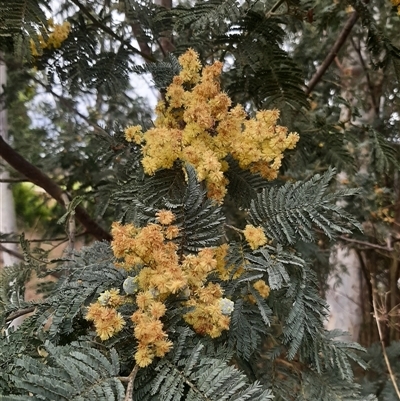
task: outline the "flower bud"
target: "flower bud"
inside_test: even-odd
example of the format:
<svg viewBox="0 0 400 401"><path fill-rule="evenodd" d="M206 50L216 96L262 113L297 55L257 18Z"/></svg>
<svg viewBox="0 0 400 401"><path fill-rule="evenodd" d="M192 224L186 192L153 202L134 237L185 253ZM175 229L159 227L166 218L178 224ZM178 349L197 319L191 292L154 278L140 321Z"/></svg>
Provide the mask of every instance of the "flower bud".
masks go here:
<svg viewBox="0 0 400 401"><path fill-rule="evenodd" d="M222 298L220 301L220 305L221 311L223 315L231 315L234 309L234 302L226 298Z"/></svg>
<svg viewBox="0 0 400 401"><path fill-rule="evenodd" d="M127 277L125 280L123 284L123 288L126 294L134 294L137 292L139 288L137 280L137 279L136 275L135 277Z"/></svg>

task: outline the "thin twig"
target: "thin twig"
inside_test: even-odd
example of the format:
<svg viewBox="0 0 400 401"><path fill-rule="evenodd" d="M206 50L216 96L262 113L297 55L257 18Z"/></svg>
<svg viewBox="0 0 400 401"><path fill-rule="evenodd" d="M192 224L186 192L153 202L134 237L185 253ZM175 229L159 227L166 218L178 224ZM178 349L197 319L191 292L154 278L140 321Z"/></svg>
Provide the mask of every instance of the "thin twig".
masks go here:
<svg viewBox="0 0 400 401"><path fill-rule="evenodd" d="M49 252L52 252L57 248L62 245L66 242L70 240L69 239L67 236L63 241L61 241L57 244L53 245L49 250ZM75 237L76 239L76 236Z"/></svg>
<svg viewBox="0 0 400 401"><path fill-rule="evenodd" d="M68 237L68 253L71 257L72 256L75 245L76 224L75 223L75 214L74 210L70 210L68 218L68 221L66 230ZM61 195L65 205L66 209L68 210L70 203L68 196L65 192L64 194Z"/></svg>
<svg viewBox="0 0 400 401"><path fill-rule="evenodd" d="M228 224L224 224L225 226L226 227L231 229L241 234L243 234L243 230L237 228Z"/></svg>
<svg viewBox="0 0 400 401"><path fill-rule="evenodd" d="M337 238L344 241L352 243L354 243L365 246L369 248L379 249L382 250L390 252L394 251L393 250L393 248L389 247L387 247L372 243L365 241L358 240L350 238L343 236L338 236Z"/></svg>
<svg viewBox="0 0 400 401"><path fill-rule="evenodd" d="M124 400L125 401L133 401L133 391L134 381L136 376L139 369L139 365L136 364L135 366L126 380L123 380L128 382L128 384L126 390L126 394ZM120 378L121 382L122 381L121 379L123 378Z"/></svg>
<svg viewBox="0 0 400 401"><path fill-rule="evenodd" d="M273 15L273 14L282 4L286 0L278 0L266 14L267 19L268 18Z"/></svg>
<svg viewBox="0 0 400 401"><path fill-rule="evenodd" d="M356 52L360 61L362 67L365 73L366 78L368 87L370 94L372 103L375 113L376 116L380 115L379 114L379 106L376 99L374 92L374 87L371 80L368 70L361 52L360 46L356 46L355 42L354 41L352 37L351 40L352 45Z"/></svg>
<svg viewBox="0 0 400 401"><path fill-rule="evenodd" d="M321 65L318 70L311 79L305 92L308 96L320 80L337 55L341 47L342 47L356 22L359 16L359 15L355 10L346 23L333 46L325 59Z"/></svg>
<svg viewBox="0 0 400 401"><path fill-rule="evenodd" d="M17 318L21 316L23 316L34 311L36 308L36 306L32 306L12 313L4 320L7 322L12 321Z"/></svg>
<svg viewBox="0 0 400 401"><path fill-rule="evenodd" d="M47 238L39 239L41 238L32 239L28 239L29 242L40 242L38 243L45 242L55 242L59 241L64 242L68 240L68 237L59 237L57 238ZM0 240L0 244L5 244L9 243L14 244L20 244L20 240ZM84 235L89 234L85 231L81 233L75 235L76 238Z"/></svg>
<svg viewBox="0 0 400 401"><path fill-rule="evenodd" d="M365 246L365 247L370 248L377 249L389 252L392 252L394 249L391 247L387 247L377 244L371 243L366 241L358 240L346 237L347 236L336 236L337 239L351 243L353 243ZM315 231L321 234L325 234L322 230L316 229Z"/></svg>
<svg viewBox="0 0 400 401"><path fill-rule="evenodd" d="M382 350L385 362L391 381L396 393L399 400L400 400L400 393L399 389L397 385L396 378L394 374L387 354L385 345L382 331L377 310L376 291L376 286L375 279L373 275L371 275L371 284L373 289L372 293L372 297L374 314Z"/></svg>
<svg viewBox="0 0 400 401"><path fill-rule="evenodd" d="M7 248L0 244L0 250L1 252L5 252L21 260L24 260L24 257L19 253L13 250L11 250Z"/></svg>

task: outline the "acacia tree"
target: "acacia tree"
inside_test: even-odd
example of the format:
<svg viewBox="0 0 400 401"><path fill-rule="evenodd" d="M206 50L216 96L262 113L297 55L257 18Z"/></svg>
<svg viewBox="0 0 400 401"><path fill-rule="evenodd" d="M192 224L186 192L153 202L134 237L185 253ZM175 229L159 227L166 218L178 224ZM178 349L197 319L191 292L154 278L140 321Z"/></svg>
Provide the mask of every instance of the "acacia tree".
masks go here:
<svg viewBox="0 0 400 401"><path fill-rule="evenodd" d="M84 232L112 243L97 243L77 254L70 251L56 270L62 277L41 303L23 303L24 283L32 270L47 275L46 260L30 253L28 244L22 239L25 263L5 269L2 278L2 325L7 326L15 317L34 311L18 330L3 337L0 387L5 400L25 399L30 392L34 399L256 399L375 399L393 399L396 395L396 343L387 349L385 364L381 366L379 348L372 348L369 358L378 365L378 380L360 388L354 380L350 359L366 367L355 351L362 347L335 339L343 333L323 330L327 309L322 297L329 268L328 259L330 246L341 242L356 249L368 287L366 305L375 305L375 316L396 305L397 251L397 87L399 59L394 26L398 23L397 4L386 1L311 2L307 1L212 1L182 4L139 2L64 1L54 21L48 22L45 2L22 0L12 3L0 1L0 17L4 22L0 42L15 77L6 92L10 109L17 93L30 84L52 95L54 102L46 110L51 130L38 137L13 130L14 147L1 141L1 155L14 171L40 186L68 210L64 216L72 249L76 220ZM146 107L133 96L128 84L133 74L149 74L160 93L154 124ZM390 315L391 329L378 325L383 346L397 339L396 320ZM372 320L360 336L366 346L378 338ZM374 291L376 285L391 294L383 310ZM347 174L337 188L332 167ZM374 116L360 124L360 119L370 111Z"/></svg>

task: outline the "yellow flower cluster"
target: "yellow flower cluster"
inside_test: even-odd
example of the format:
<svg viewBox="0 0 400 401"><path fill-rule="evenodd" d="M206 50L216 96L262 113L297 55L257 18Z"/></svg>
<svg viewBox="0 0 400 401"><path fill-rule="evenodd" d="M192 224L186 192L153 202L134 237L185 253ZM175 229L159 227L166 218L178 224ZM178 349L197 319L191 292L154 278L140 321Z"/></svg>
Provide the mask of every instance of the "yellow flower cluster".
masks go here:
<svg viewBox="0 0 400 401"><path fill-rule="evenodd" d="M189 312L184 315L185 321L192 325L196 332L203 335L207 334L213 338L220 336L223 330L229 330L230 317L223 314L221 307L222 289L219 284L209 283L205 285L208 274L217 268L217 262L214 249L207 248L202 250L196 255L189 255L185 257L182 266L187 276L188 287L190 291L191 296L186 305L192 308Z"/></svg>
<svg viewBox="0 0 400 401"><path fill-rule="evenodd" d="M119 306L123 303L123 298L119 293L119 289L113 289L103 292L98 298L98 302L100 305L115 308Z"/></svg>
<svg viewBox="0 0 400 401"><path fill-rule="evenodd" d="M167 340L167 335L163 329L163 324L160 319L166 313L166 308L163 303L155 299L154 294L150 291L142 291L137 295L136 300L139 309L131 316L132 320L135 325L134 331L134 335L138 342L138 348L135 354L135 360L141 368L149 365L153 361L154 357L163 357L169 351L172 346L172 342Z"/></svg>
<svg viewBox="0 0 400 401"><path fill-rule="evenodd" d="M193 326L194 330L201 335L208 335L212 338L219 337L222 333L223 330L229 330L230 317L222 313L221 305L222 295L222 289L218 284L208 283L207 286L198 289L187 303L187 306L194 307L191 311L185 314L184 318L186 322Z"/></svg>
<svg viewBox="0 0 400 401"><path fill-rule="evenodd" d="M231 108L231 98L220 90L219 78L222 68L222 62L217 62L202 69L196 52L190 49L178 59L182 69L179 75L174 77L172 84L167 88L165 101L160 101L156 108L157 117L154 128L142 134L140 126L128 127L125 131L125 139L142 145L143 158L142 163L146 174L154 174L158 169L170 169L177 160L188 162L195 167L199 181L206 181L209 197L221 203L226 193L227 179L224 174L228 167L225 159L229 153L238 161L241 168L249 170L254 173L259 173L268 180L276 178L285 149L293 149L299 139L298 134L288 132L286 127L276 125L279 115L279 110L268 110L258 112L255 119L249 119L243 107L239 105Z"/></svg>
<svg viewBox="0 0 400 401"><path fill-rule="evenodd" d="M179 293L186 297L185 305L193 308L182 317L191 325L197 333L216 337L229 328L229 314L233 307L231 301L227 300L221 303L222 297L222 288L217 284L206 283L208 275L217 268L216 250L211 248L202 249L197 255L178 256L178 246L170 240L177 237L179 230L177 226L171 225L176 218L171 211L161 210L155 215L159 224L149 224L142 228L136 228L132 224L124 225L114 223L112 229L113 240L112 247L115 257L122 259L118 266L127 270L136 272L135 281L137 285L136 303L138 308L131 317L134 324L134 335L138 342L138 348L134 358L140 367L148 366L155 357L162 357L169 351L172 346L164 329L161 319L166 312L165 301L170 295Z"/></svg>
<svg viewBox="0 0 400 401"><path fill-rule="evenodd" d="M90 321L93 321L97 334L103 341L108 339L124 328L125 322L122 315L114 309L123 303L123 298L119 294L119 290L115 289L112 289L101 294L96 302L90 305L85 318Z"/></svg>
<svg viewBox="0 0 400 401"><path fill-rule="evenodd" d="M257 280L253 285L253 286L259 293L263 298L267 298L269 296L270 292L270 287L266 284L264 280Z"/></svg>
<svg viewBox="0 0 400 401"><path fill-rule="evenodd" d="M38 39L40 47L40 50L37 49L35 41L32 39L30 40L30 44L32 55L36 57L41 55L43 49L55 49L60 48L62 43L66 40L71 30L71 26L68 21L64 21L63 24L54 24L53 20L49 20L48 25L51 31L50 31L46 40L42 35L38 35Z"/></svg>
<svg viewBox="0 0 400 401"><path fill-rule="evenodd" d="M252 225L246 225L245 229L243 231L245 238L253 250L257 249L261 246L266 244L268 242L264 232L262 228L260 227L255 227Z"/></svg>

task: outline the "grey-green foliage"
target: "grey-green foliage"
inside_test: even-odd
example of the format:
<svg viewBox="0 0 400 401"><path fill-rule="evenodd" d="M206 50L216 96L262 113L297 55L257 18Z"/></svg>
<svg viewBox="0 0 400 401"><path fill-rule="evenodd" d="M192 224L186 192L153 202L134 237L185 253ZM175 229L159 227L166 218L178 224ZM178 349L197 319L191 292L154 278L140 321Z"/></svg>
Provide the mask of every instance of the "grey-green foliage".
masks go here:
<svg viewBox="0 0 400 401"><path fill-rule="evenodd" d="M232 73L232 84L228 86L228 92L235 98L240 98L243 93L251 92L253 100L258 108L284 107L288 106L298 111L303 107L307 109L309 105L302 86L301 71L296 63L282 47L285 33L280 24L280 18L270 18L258 12L249 11L236 23L231 26L231 30L238 30L242 35L236 45L237 68ZM228 32L225 40L233 46L238 38Z"/></svg>
<svg viewBox="0 0 400 401"><path fill-rule="evenodd" d="M5 315L33 305L30 303L25 301L24 297L25 293L25 285L29 280L33 272L40 276L40 275L46 268L47 258L47 252L46 252L39 248L31 250L29 242L25 238L23 233L19 239L21 247L23 252L24 260L11 266L2 267L0 271L0 324L5 325Z"/></svg>
<svg viewBox="0 0 400 401"><path fill-rule="evenodd" d="M281 350L277 347L269 350L259 358L258 363L263 366L263 371L259 373L263 380L270 381L276 375L282 379L278 383L274 383L273 390L276 400L326 400L356 400L361 401L377 399L370 395L371 391L363 391L360 385L353 382L352 368L348 358L353 358L365 368L366 364L358 359L356 352L363 349L357 344L335 340L334 336L345 334L337 332L317 334L313 341L314 352L318 363L309 370L304 369L304 358L296 359L292 361L282 361ZM276 369L273 374L270 369ZM292 396L295 390L296 395Z"/></svg>
<svg viewBox="0 0 400 401"><path fill-rule="evenodd" d="M232 330L229 333L229 342L230 346L235 347L237 351L237 355L245 360L249 360L256 350L260 347L261 341L267 332L267 326L261 317L258 308L245 302L241 299L238 299L235 303L235 308L231 318L231 326Z"/></svg>
<svg viewBox="0 0 400 401"><path fill-rule="evenodd" d="M349 360L361 363L354 351L362 351L361 347L337 341L322 328L327 306L319 295L314 273L303 258L292 249L278 244L269 245L254 251L240 238L236 243L232 243L227 258L227 266L232 280L222 281L215 275L210 276L209 281L219 282L225 291L225 295L236 302L229 330L214 341L191 332L182 318L187 308L181 304L180 293L165 302L168 309L164 322L164 328L174 344L174 349L163 358L155 360L150 367L139 371L134 398L138 400L246 400L267 400L283 394L285 386L279 384L281 376L292 383L292 395L305 398L320 394L320 401L330 401L333 394L358 394L358 387L354 384ZM121 385L116 376L127 376L134 366L133 354L137 344L132 334L132 324L129 318L135 310L135 303L128 303L120 310L128 324L125 329L100 345L97 339L89 348L82 347L73 352L77 339L94 340L90 325L83 319L86 306L95 300L100 292L112 288L121 288L127 273L115 268L113 255L108 244L97 243L63 262L59 270L68 274L59 281L51 295L36 306L36 313L21 328L27 336L21 337L18 330L3 338L2 345L9 344L3 352L6 381L0 381L1 390L9 400L19 399L30 390L38 399L52 400L56 392L61 399L98 400L120 399L123 395ZM194 168L186 165L186 177L181 167L170 171L175 179L163 181L168 188L172 182L174 190L161 197L148 197L132 185L131 199L121 198L117 202L141 205L136 212L142 225L153 221L159 205L175 211L183 236L188 232L186 243L180 236L176 241L180 253L193 252L222 240L221 209L207 199L203 185L196 181ZM305 199L303 184L322 194L315 202L326 201L318 214L330 222L332 217L329 203L334 206L339 194L325 200L324 195L329 180L325 176L290 187L292 197L301 196ZM275 373L282 358L289 364L300 364L302 377L292 375L290 371ZM141 188L140 180L147 180L146 191L150 193L163 185L159 181L155 187L150 182L158 176L143 178L139 170L133 181ZM252 286L259 278L270 284L271 292L266 300ZM113 347L121 360L120 373L103 355L111 355ZM264 366L263 354L268 356L268 362L274 366L265 378L257 366ZM37 349L45 346L50 355L43 360L37 357ZM344 214L342 220L334 223L336 227L344 227L349 219ZM293 243L302 239L301 235L296 230L293 234ZM89 389L86 382L95 377L95 385ZM332 385L326 385L324 376L332 377ZM28 355L21 359L19 349L26 350ZM88 367L84 372L81 364L82 360ZM283 223L279 220L275 220L275 227ZM258 209L267 209L262 202ZM58 382L50 387L56 376ZM36 346L28 348L26 342ZM46 323L51 325L43 330ZM101 362L94 367L97 359ZM242 372L231 365L236 365Z"/></svg>
<svg viewBox="0 0 400 401"><path fill-rule="evenodd" d="M220 207L206 197L206 191L202 183L197 182L196 172L193 166L188 164L184 166L178 166L170 170L161 170L151 177L143 175L139 168L131 174L129 179L120 184L120 191L115 194L114 203L126 202L125 219L131 218L135 223L141 226L149 222L154 221L158 210L166 208L172 211L176 217L174 223L180 230L177 240L184 251L194 251L205 247L218 245L221 238L224 218ZM185 181L186 174L187 185Z"/></svg>
<svg viewBox="0 0 400 401"><path fill-rule="evenodd" d="M160 90L165 90L172 82L174 76L179 75L181 68L177 58L171 53L164 61L156 63L150 63L143 65L138 65L133 68L133 72L140 73L151 73L153 82L154 82L156 88Z"/></svg>
<svg viewBox="0 0 400 401"><path fill-rule="evenodd" d="M259 191L270 184L258 174L252 174L250 171L241 169L238 164L234 159L229 159L229 168L225 175L229 179L228 189L228 193L238 207L246 209L250 208L250 201L256 196Z"/></svg>
<svg viewBox="0 0 400 401"><path fill-rule="evenodd" d="M258 176L252 176L230 161L228 194L234 207L248 217L250 223L262 226L273 243L253 251L240 234L230 244L227 258L230 280L222 281L213 273L208 280L220 283L226 296L235 302L230 329L214 341L192 333L181 317L188 308L181 305L180 293L165 302L168 309L163 324L175 348L162 359L156 359L149 368L140 370L135 379L135 400L172 400L243 399L308 400L365 399L354 382L350 361L364 365L357 355L361 347L335 340L336 333L327 333L322 326L328 310L320 295L314 267L302 252L302 242L314 240L320 233L332 238L338 233L347 233L358 224L337 202L357 192L353 190L331 191L332 170L304 181L282 185L276 182L267 183ZM135 302L125 304L121 310L128 326L108 341L100 343L84 319L85 309L103 291L112 287L120 289L127 273L115 268L115 261L108 244L96 244L64 262L58 271L66 274L43 302L34 305L37 312L16 331L2 337L0 343L0 392L10 400L26 399L29 391L36 395L29 399L122 399L125 391L117 377L129 375L135 363L132 357L137 344L132 334L131 316L135 309ZM233 61L222 80L233 100L253 108L278 106L285 110L294 109L287 121L302 120L309 103L303 89L305 76L284 45L289 19L297 19L312 6L312 2L283 1L282 6L290 5L286 19L267 12L276 2L249 1L242 4L232 0L199 2L194 6L179 6L171 10L151 8L150 13L130 0L137 21L143 19L146 30L144 37L154 44L164 31L175 29L177 55L192 45L206 61L218 58ZM169 170L162 170L150 177L143 174L138 147L132 146L130 155L118 154L125 164L115 170L115 182L108 187L112 192L116 218L140 226L156 221L156 212L163 207L173 210L181 233L176 240L180 256L225 242L224 210L206 198L204 183L197 182L194 168L186 165L186 177L179 163ZM134 52L127 44L115 46L116 52L99 52L98 27L78 14L71 18L72 32L61 48L65 63L51 66L63 83L69 83L71 90L96 88L102 95L122 90L132 66L128 60ZM304 148L317 164L320 158L341 168L351 162L344 137L337 139L336 120L314 120ZM176 58L172 56L164 62L133 68L138 73L151 72L158 88L164 89L180 69ZM10 302L4 286L2 323L17 308ZM252 285L261 279L270 285L270 296L264 299ZM326 138L325 152L314 149L333 130L335 135ZM38 350L45 347L49 353L47 357L38 356ZM85 345L73 342L81 336L90 343ZM11 268L7 277L17 277L20 272ZM17 1L15 5L33 7L34 3ZM380 145L382 155L388 159L389 152ZM28 259L27 267L35 267L34 258ZM96 392L81 395L81 388ZM107 24L107 18L100 15L98 21ZM88 387L89 378L95 382L95 387ZM28 23L39 23L28 15ZM373 20L363 17L369 26ZM107 157L114 159L114 149ZM321 133L314 136L315 126Z"/></svg>
<svg viewBox="0 0 400 401"><path fill-rule="evenodd" d="M368 30L367 44L372 56L372 61L376 67L383 68L387 68L391 66L395 71L395 75L399 83L400 75L400 48L394 44L380 27L374 17L374 11L372 8L368 7L366 3L360 0L351 0L349 2L359 14L364 25Z"/></svg>
<svg viewBox="0 0 400 401"><path fill-rule="evenodd" d="M125 393L125 389L118 377L120 368L118 355L114 349L110 349L108 358L98 350L85 343L74 342L66 346L55 346L46 341L42 350L47 354L42 361L27 355L21 357L14 362L15 374L10 376L10 380L14 383L15 387L31 394L30 400L56 400L81 401L86 400L123 401ZM6 401L24 399L23 396L5 396L1 398Z"/></svg>
<svg viewBox="0 0 400 401"><path fill-rule="evenodd" d="M62 44L62 51L66 58L63 62L59 62L55 64L51 63L48 69L51 80L55 82L60 79L68 85L70 93L75 94L84 89L91 89L95 88L100 93L109 96L116 96L120 91L125 90L129 87L129 75L132 69L130 59L131 54L123 44L116 43L111 52L106 50L98 52L97 48L99 44L96 38L98 29L92 25L86 24L84 20L80 19L75 20L71 19L71 31L66 39ZM43 58L47 57L51 59L53 54L49 52L44 54Z"/></svg>
<svg viewBox="0 0 400 401"><path fill-rule="evenodd" d="M149 374L153 376L144 387L138 387L135 400L156 400L164 401L184 399L186 401L214 400L229 401L243 401L248 399L260 401L273 399L273 393L258 382L249 384L248 378L236 368L228 363L233 355L231 350L225 347L216 348L209 344L205 344L194 337L190 330L185 329L180 331L172 352L156 366L155 370L151 372L144 372L144 375Z"/></svg>
<svg viewBox="0 0 400 401"><path fill-rule="evenodd" d="M342 125L338 123L341 107L345 107L352 111L352 115L356 114L355 108L344 99L339 96L335 96L332 100L332 104L309 112L312 116L311 124L300 125L297 129L301 133L299 142L297 148L295 165L303 165L305 169L311 164L315 163L319 167L322 160L325 165L334 167L339 171L345 171L350 173L354 173L356 168L355 155L351 153L351 148L357 145L357 131L353 134Z"/></svg>
<svg viewBox="0 0 400 401"><path fill-rule="evenodd" d="M240 4L239 0L213 0L205 2L198 1L191 7L180 6L173 12L177 17L174 26L178 31L187 27L190 27L195 30L203 30L209 27L215 28L218 32L222 32L226 27L226 22L235 23L242 13L246 8L246 5Z"/></svg>
<svg viewBox="0 0 400 401"><path fill-rule="evenodd" d="M396 147L391 143L379 132L372 127L369 127L368 131L369 141L371 150L372 162L374 164L375 168L378 173L388 173L392 168L399 169L400 165L398 159L398 152Z"/></svg>
<svg viewBox="0 0 400 401"><path fill-rule="evenodd" d="M112 287L119 288L126 277L125 271L120 269L116 269L114 265L114 257L107 243L97 243L89 248L85 248L71 260L65 262L61 270L67 277L61 278L58 282L52 294L42 303L38 307L38 311L41 315L41 323L44 325L49 318L51 318L51 325L46 336L52 343L58 343L66 336L73 334L76 329L75 322L82 319L85 312L84 308L102 292Z"/></svg>
<svg viewBox="0 0 400 401"><path fill-rule="evenodd" d="M324 175L316 174L311 179L302 182L288 183L281 187L273 187L264 189L251 204L249 221L256 226L261 225L264 229L267 236L282 244L291 244L300 239L307 242L314 241L315 227L330 238L334 238L336 233L350 233L352 228L362 229L359 223L340 206L337 202L340 198L355 195L360 192L356 189L349 189L332 192L327 188L335 173L335 169L329 169ZM347 224L336 224L337 218Z"/></svg>
<svg viewBox="0 0 400 401"><path fill-rule="evenodd" d="M15 365L15 360L23 355L32 355L37 356L37 347L42 346L43 342L38 337L36 332L39 325L35 316L33 316L28 319L23 321L18 328L18 331L9 326L7 332L3 331L0 337L0 368L2 373L0 376L0 395L12 394L17 392L15 385L11 380L11 376L16 374ZM6 327L3 323L1 327Z"/></svg>
<svg viewBox="0 0 400 401"><path fill-rule="evenodd" d="M378 394L377 400L382 401L389 401L397 397L395 389L387 372L387 367L383 353L381 344L375 342L367 351L365 358L369 368L360 382L362 386L362 393L366 395L370 393ZM392 370L395 376L398 376L400 369L399 357L400 355L400 342L394 340L385 350Z"/></svg>
<svg viewBox="0 0 400 401"><path fill-rule="evenodd" d="M200 1L191 6L180 5L170 10L161 9L155 14L155 19L165 24L171 30L176 30L179 37L177 52L182 53L190 46L200 53L200 57L209 58L207 47L225 48L220 54L211 52L213 59L224 59L225 55L233 55L234 65L225 74L225 88L234 101L243 103L249 101L261 108L290 106L292 108L308 108L308 101L303 89L303 82L300 68L282 47L286 33L282 26L283 20L278 17L267 15L266 10L259 1L253 1L242 3L236 0L215 0L206 2Z"/></svg>
<svg viewBox="0 0 400 401"><path fill-rule="evenodd" d="M201 183L197 182L195 168L189 164L184 167L187 175L187 184L183 196L165 202L165 206L176 214L176 225L180 228L180 233L177 239L181 248L186 251L196 251L202 248L212 246L218 245L221 239L223 231L224 217L219 206L207 198L206 191Z"/></svg>

